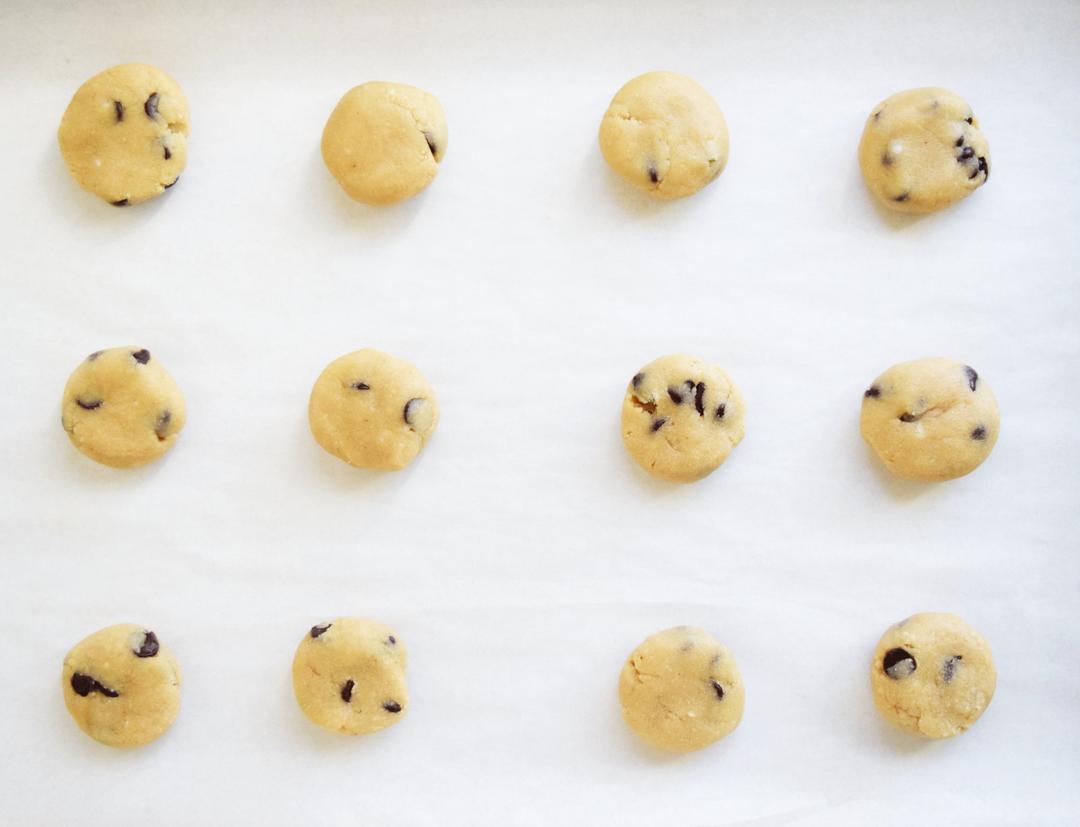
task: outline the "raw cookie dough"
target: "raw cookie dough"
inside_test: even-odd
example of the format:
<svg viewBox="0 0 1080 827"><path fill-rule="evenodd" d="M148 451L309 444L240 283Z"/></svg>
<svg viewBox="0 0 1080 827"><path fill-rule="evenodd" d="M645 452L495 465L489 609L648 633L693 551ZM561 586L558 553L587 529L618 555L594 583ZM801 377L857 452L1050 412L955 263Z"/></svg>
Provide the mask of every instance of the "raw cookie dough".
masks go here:
<svg viewBox="0 0 1080 827"><path fill-rule="evenodd" d="M989 147L968 104L956 94L942 88L927 87L897 93L876 106L866 123L859 146L859 160L864 180L875 197L888 208L910 213L925 213L938 210L964 198L987 181L990 167Z"/></svg>
<svg viewBox="0 0 1080 827"><path fill-rule="evenodd" d="M405 467L415 458L434 431L438 421L439 411L434 391L419 371L411 364L374 349L366 348L338 358L326 367L315 383L309 400L309 423L316 441L328 452L354 466L385 470L397 470Z"/></svg>
<svg viewBox="0 0 1080 827"><path fill-rule="evenodd" d="M433 95L408 85L375 81L363 84L348 91L337 104L324 128L321 147L325 164L349 196L358 201L377 205L394 203L414 196L430 184L446 151L448 137L446 120L442 107Z"/></svg>
<svg viewBox="0 0 1080 827"><path fill-rule="evenodd" d="M180 389L162 366L144 347L128 346L93 352L70 376L63 394L61 423L72 442L83 454L101 463L115 467L130 467L146 464L160 457L173 445L185 423L185 405Z"/></svg>
<svg viewBox="0 0 1080 827"><path fill-rule="evenodd" d="M744 689L736 663L729 651L701 629L681 626L654 634L635 649L622 670L619 685L619 695L624 719L637 735L651 745L674 752L688 752L700 749L724 737L737 727L741 719L744 705Z"/></svg>
<svg viewBox="0 0 1080 827"><path fill-rule="evenodd" d="M599 140L601 150L609 165L621 176L637 187L666 200L692 195L716 178L726 166L729 148L728 129L722 112L708 92L692 79L672 72L655 71L638 76L627 83L616 93L600 125Z"/></svg>
<svg viewBox="0 0 1080 827"><path fill-rule="evenodd" d="M931 738L952 737L969 729L990 704L996 686L996 673L989 646L982 636L956 615L945 613L920 613L912 616L888 629L879 642L871 664L870 675L873 698L880 713L893 724L912 733Z"/></svg>
<svg viewBox="0 0 1080 827"><path fill-rule="evenodd" d="M723 369L687 355L670 355L658 359L647 365L633 377L627 389L622 410L622 433L625 446L637 464L653 475L675 482L691 482L706 476L720 465L744 436L744 404L741 396Z"/></svg>
<svg viewBox="0 0 1080 827"><path fill-rule="evenodd" d="M175 184L187 163L188 104L175 81L159 69L145 64L123 64L103 71L84 83L75 94L63 115L58 134L61 152L71 175L80 186L116 206L127 206L153 198Z"/></svg>
<svg viewBox="0 0 1080 827"><path fill-rule="evenodd" d="M404 674L406 663L405 647L389 628L376 621L342 617L312 627L299 644L293 663L293 682L296 699L304 714L313 722L326 729L354 735L375 732L393 725L404 717L408 700Z"/></svg>
<svg viewBox="0 0 1080 827"><path fill-rule="evenodd" d="M990 453L998 437L1000 420L996 400L985 380L970 366L945 358L926 358L894 365L878 377L864 394L860 424L863 437L892 472L902 477L925 481L944 481L965 475L980 465Z"/></svg>
<svg viewBox="0 0 1080 827"><path fill-rule="evenodd" d="M114 747L132 747L147 744L162 735L172 724L178 714L180 703L180 672L174 658L153 632L134 624L118 624L98 631L81 641L65 657L62 670L62 691L68 711L82 730L97 741Z"/></svg>

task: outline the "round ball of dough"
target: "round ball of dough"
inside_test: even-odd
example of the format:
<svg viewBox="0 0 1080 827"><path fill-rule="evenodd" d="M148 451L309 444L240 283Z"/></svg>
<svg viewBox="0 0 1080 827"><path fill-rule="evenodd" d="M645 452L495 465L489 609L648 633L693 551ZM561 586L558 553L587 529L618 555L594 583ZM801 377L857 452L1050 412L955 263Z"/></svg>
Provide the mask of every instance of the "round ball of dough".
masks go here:
<svg viewBox="0 0 1080 827"><path fill-rule="evenodd" d="M423 376L412 364L372 348L366 348L338 358L327 366L315 382L309 401L309 423L316 441L328 452L354 466L385 470L400 470L415 458L434 431L438 421L439 411L434 391Z"/></svg>
<svg viewBox="0 0 1080 827"><path fill-rule="evenodd" d="M724 737L737 727L743 714L744 690L738 667L729 651L701 629L681 625L650 636L632 652L620 675L619 694L624 720L636 734L649 744L672 752L688 752L701 749Z"/></svg>
<svg viewBox="0 0 1080 827"><path fill-rule="evenodd" d="M894 365L876 379L864 393L860 425L863 437L892 472L902 477L924 481L943 481L962 476L974 470L988 457L998 437L1000 421L996 400L985 380L970 366L946 358L925 358Z"/></svg>
<svg viewBox="0 0 1080 827"><path fill-rule="evenodd" d="M637 464L653 475L673 482L691 482L704 477L720 466L743 437L745 405L740 394L724 370L688 355L669 355L648 364L632 378L627 388L622 409L622 434L625 447Z"/></svg>
<svg viewBox="0 0 1080 827"><path fill-rule="evenodd" d="M431 94L407 85L382 82L367 82L348 91L333 110L323 132L321 146L324 163L348 195L357 201L377 205L394 203L414 196L430 184L446 151L448 136L445 115L437 99Z"/></svg>
<svg viewBox="0 0 1080 827"><path fill-rule="evenodd" d="M188 104L178 84L160 69L144 64L124 64L107 69L88 80L78 89L64 113L58 132L61 153L72 176L80 186L116 206L128 206L156 197L175 184L187 162Z"/></svg>
<svg viewBox="0 0 1080 827"><path fill-rule="evenodd" d="M135 345L94 352L70 375L63 394L61 422L71 441L82 453L100 463L119 468L143 465L160 457L173 446L186 421L184 400L180 390L159 360L153 358L147 349Z"/></svg>
<svg viewBox="0 0 1080 827"><path fill-rule="evenodd" d="M118 747L136 747L151 742L168 730L178 714L180 703L180 671L172 655L152 631L134 624L119 624L97 631L76 645L63 660L61 682L64 700L70 714L85 733L103 744Z"/></svg>
<svg viewBox="0 0 1080 827"><path fill-rule="evenodd" d="M404 717L408 703L405 679L406 653L404 646L388 627L374 621L348 617L342 617L312 627L304 636L296 651L292 671L295 696L302 711L314 723L329 730L354 735L376 732L397 723Z"/></svg>
<svg viewBox="0 0 1080 827"><path fill-rule="evenodd" d="M990 165L989 147L968 104L956 94L942 88L930 87L899 92L878 104L866 122L859 147L859 162L865 182L874 196L886 207L907 213L924 213L936 211L964 198L988 181Z"/></svg>
<svg viewBox="0 0 1080 827"><path fill-rule="evenodd" d="M871 686L874 702L882 716L891 723L911 733L935 739L952 737L965 731L975 723L991 702L996 687L996 673L989 646L983 637L957 615L944 613L920 613L912 616L889 628L878 643L870 669Z"/></svg>
<svg viewBox="0 0 1080 827"><path fill-rule="evenodd" d="M634 185L660 198L671 199L692 195L716 178L726 166L729 148L728 129L722 112L708 92L692 79L672 72L653 71L632 79L617 92L601 122L599 134L600 148L609 165L621 176Z"/></svg>

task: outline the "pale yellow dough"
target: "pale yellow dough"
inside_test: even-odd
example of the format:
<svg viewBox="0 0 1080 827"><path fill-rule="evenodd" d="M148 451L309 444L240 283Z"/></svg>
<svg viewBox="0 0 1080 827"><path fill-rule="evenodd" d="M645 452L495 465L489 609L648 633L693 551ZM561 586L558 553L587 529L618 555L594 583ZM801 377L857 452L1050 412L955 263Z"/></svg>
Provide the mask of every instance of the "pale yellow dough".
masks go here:
<svg viewBox="0 0 1080 827"><path fill-rule="evenodd" d="M1000 428L1000 417L995 397L984 379L970 366L946 358L926 358L894 365L874 381L863 397L860 426L863 437L890 471L902 477L924 481L944 481L970 473L988 457L996 442Z"/></svg>
<svg viewBox="0 0 1080 827"><path fill-rule="evenodd" d="M622 410L622 434L626 449L638 465L655 476L675 482L690 482L700 479L720 466L743 437L745 405L739 392L723 369L687 355L673 355L660 358L647 365L632 378L625 395Z"/></svg>
<svg viewBox="0 0 1080 827"><path fill-rule="evenodd" d="M61 153L72 176L81 187L117 206L133 205L157 196L176 183L187 162L188 104L180 88L173 79L159 69L145 64L125 64L110 68L94 76L78 89L63 115L58 134Z"/></svg>
<svg viewBox="0 0 1080 827"><path fill-rule="evenodd" d="M601 151L612 169L633 185L661 198L672 199L692 195L712 181L723 171L728 159L729 141L727 125L721 110L707 91L691 78L671 72L655 71L639 76L626 83L615 95L600 124L599 139Z"/></svg>
<svg viewBox="0 0 1080 827"><path fill-rule="evenodd" d="M406 714L408 698L405 680L406 648L388 627L376 621L342 617L312 627L298 645L292 668L294 691L299 706L311 721L329 730L354 735L376 732L399 722Z"/></svg>
<svg viewBox="0 0 1080 827"><path fill-rule="evenodd" d="M70 714L85 733L101 743L116 747L134 747L150 743L168 730L177 716L180 704L180 671L172 655L152 631L134 624L118 624L95 632L75 646L64 659L61 680L64 701Z"/></svg>
<svg viewBox="0 0 1080 827"><path fill-rule="evenodd" d="M315 383L309 401L309 423L315 439L326 451L354 466L385 470L397 470L405 467L415 458L434 431L439 417L438 403L433 390L421 373L412 364L374 349L367 348L338 358L326 367Z"/></svg>
<svg viewBox="0 0 1080 827"><path fill-rule="evenodd" d="M874 701L881 714L891 723L911 733L930 738L948 738L964 732L978 720L992 700L996 684L996 672L989 646L983 637L957 615L944 613L920 613L912 616L888 629L879 642L870 666L871 687Z"/></svg>
<svg viewBox="0 0 1080 827"><path fill-rule="evenodd" d="M448 137L446 118L439 102L433 95L409 85L373 81L353 88L342 97L327 121L322 136L322 155L326 166L349 196L358 201L377 205L394 203L414 196L431 183L446 152Z"/></svg>
<svg viewBox="0 0 1080 827"><path fill-rule="evenodd" d="M956 94L942 88L927 87L897 93L876 106L866 122L859 147L859 162L865 182L874 196L887 208L909 213L925 213L939 210L962 199L987 182L990 169L989 147L968 104Z"/></svg>
<svg viewBox="0 0 1080 827"><path fill-rule="evenodd" d="M175 442L186 421L185 405L181 391L160 362L143 347L129 346L93 352L71 375L63 392L61 422L71 441L82 453L100 463L115 467L130 467L146 464L162 456Z"/></svg>
<svg viewBox="0 0 1080 827"><path fill-rule="evenodd" d="M736 662L730 652L702 629L680 626L650 636L632 652L621 673L619 684L619 696L625 721L636 734L649 744L672 752L688 752L701 749L726 736L738 726L744 709L744 688Z"/></svg>

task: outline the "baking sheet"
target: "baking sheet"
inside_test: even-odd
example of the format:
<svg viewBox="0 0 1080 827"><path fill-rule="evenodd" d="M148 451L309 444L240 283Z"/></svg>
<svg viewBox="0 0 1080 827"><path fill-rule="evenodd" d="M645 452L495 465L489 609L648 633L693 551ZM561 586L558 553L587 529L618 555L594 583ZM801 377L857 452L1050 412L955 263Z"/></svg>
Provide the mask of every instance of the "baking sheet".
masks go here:
<svg viewBox="0 0 1080 827"><path fill-rule="evenodd" d="M1075 819L1080 748L1077 647L1080 294L1076 281L1079 167L1070 159L1080 121L1080 6L1072 2L747 3L8 3L0 4L0 203L2 576L0 821L12 824L911 824L1063 824ZM178 187L154 203L116 211L79 190L64 172L54 133L71 93L95 71L134 59L159 64L182 84L192 106L190 163ZM856 427L862 389L890 363L929 354L973 363L1000 399L1004 425L992 458L971 477L931 487L888 479L870 458ZM883 214L863 191L854 154L863 120L877 101L900 89L934 83L957 89L974 107L993 147L993 182L953 209L923 219ZM724 109L733 136L729 167L718 182L693 199L656 204L616 180L601 161L594 134L611 95L628 78L652 68L674 68L702 81ZM999 667L998 695L977 727L953 742L922 743L887 729L871 707L865 669L886 625L918 610L956 610L987 635ZM681 622L706 626L735 652L747 687L746 717L733 736L701 754L669 758L642 749L620 723L614 687L623 658L646 634ZM624 383L647 360L683 350L725 365L748 399L747 437L720 471L692 487L649 480L624 456L617 425ZM401 474L362 473L323 454L306 431L306 395L329 359L370 344L415 361L438 389L444 418L422 457ZM450 144L436 182L416 200L385 210L350 203L322 167L318 146L323 122L344 90L369 78L407 82L436 93L448 113ZM174 650L185 672L182 715L164 739L134 752L111 751L83 737L66 715L57 683L63 653L86 633L120 620L150 624ZM172 454L152 467L122 473L94 465L71 448L56 420L64 380L86 352L136 342L160 357L185 391L190 421ZM344 612L381 618L409 645L411 710L400 726L366 739L337 738L306 723L290 695L293 647L311 624Z"/></svg>

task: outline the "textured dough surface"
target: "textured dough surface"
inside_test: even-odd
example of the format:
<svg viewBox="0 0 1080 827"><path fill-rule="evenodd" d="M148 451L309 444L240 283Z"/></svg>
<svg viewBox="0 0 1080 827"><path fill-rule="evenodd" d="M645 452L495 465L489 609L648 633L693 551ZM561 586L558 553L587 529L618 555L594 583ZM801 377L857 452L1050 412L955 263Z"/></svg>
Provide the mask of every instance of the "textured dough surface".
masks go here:
<svg viewBox="0 0 1080 827"><path fill-rule="evenodd" d="M670 481L689 482L701 479L720 466L743 437L745 406L741 396L724 370L688 355L669 355L651 362L635 375L627 388L622 410L622 433L625 446L636 463L651 474Z"/></svg>
<svg viewBox="0 0 1080 827"><path fill-rule="evenodd" d="M619 694L624 720L636 734L651 745L674 752L688 752L703 748L725 736L736 728L742 717L744 705L744 690L737 664L729 651L701 629L681 625L650 636L632 652L620 675Z"/></svg>
<svg viewBox="0 0 1080 827"><path fill-rule="evenodd" d="M81 187L118 206L134 204L153 198L175 184L187 162L188 104L180 88L173 79L159 69L145 64L125 64L110 68L92 77L77 90L62 118L58 133L61 152L71 175Z"/></svg>
<svg viewBox="0 0 1080 827"><path fill-rule="evenodd" d="M64 701L71 715L82 730L97 741L114 747L133 747L152 742L170 728L178 713L180 702L180 671L172 655L151 630L134 624L118 624L98 631L78 643L64 658L61 680Z"/></svg>
<svg viewBox="0 0 1080 827"><path fill-rule="evenodd" d="M692 79L672 72L655 71L638 76L627 83L616 93L601 123L599 134L600 148L609 165L621 176L637 187L664 199L673 199L693 194L715 179L725 168L729 149L728 129L722 112L708 92Z"/></svg>
<svg viewBox="0 0 1080 827"><path fill-rule="evenodd" d="M94 352L71 374L63 393L61 422L71 441L82 453L98 462L115 467L130 467L146 464L163 455L175 442L186 421L185 405L181 391L160 362L144 348L129 346Z"/></svg>
<svg viewBox="0 0 1080 827"><path fill-rule="evenodd" d="M970 473L988 457L996 442L1000 428L1000 417L995 397L983 378L970 366L946 358L925 358L894 365L874 381L863 397L860 426L862 435L890 471L902 477L925 481L944 481Z"/></svg>
<svg viewBox="0 0 1080 827"><path fill-rule="evenodd" d="M354 735L375 732L399 722L406 713L408 698L405 680L406 648L388 627L375 621L346 617L314 626L299 643L293 663L293 682L295 695L300 708L311 721L326 729Z"/></svg>
<svg viewBox="0 0 1080 827"><path fill-rule="evenodd" d="M446 120L442 107L433 95L408 85L374 81L350 89L337 104L324 128L321 147L324 163L348 195L355 200L376 205L394 203L414 196L430 184L446 151L448 136Z"/></svg>
<svg viewBox="0 0 1080 827"><path fill-rule="evenodd" d="M968 104L956 94L942 88L928 87L900 92L879 103L867 120L859 146L859 162L865 182L875 197L888 208L909 213L924 213L939 210L967 196L987 181L990 167L989 147Z"/></svg>
<svg viewBox="0 0 1080 827"><path fill-rule="evenodd" d="M996 673L989 646L983 637L957 615L944 613L920 613L889 628L878 643L870 669L871 687L875 704L883 716L893 724L909 732L931 738L948 738L966 731L983 713L991 701L996 685Z"/></svg>
<svg viewBox="0 0 1080 827"><path fill-rule="evenodd" d="M309 423L316 441L328 452L354 466L385 470L402 469L413 460L434 431L438 421L439 411L434 391L419 371L410 363L374 349L367 348L343 356L330 363L315 382L309 401Z"/></svg>

